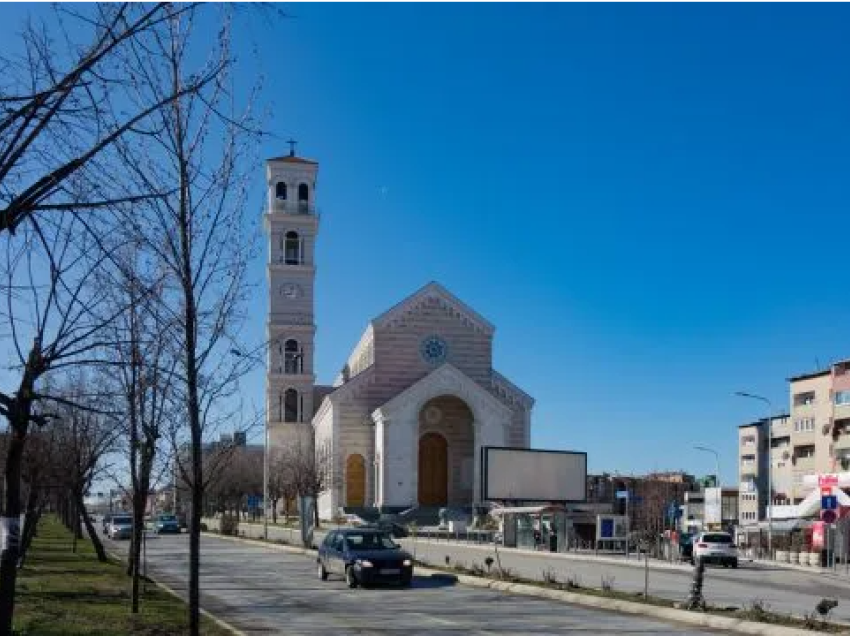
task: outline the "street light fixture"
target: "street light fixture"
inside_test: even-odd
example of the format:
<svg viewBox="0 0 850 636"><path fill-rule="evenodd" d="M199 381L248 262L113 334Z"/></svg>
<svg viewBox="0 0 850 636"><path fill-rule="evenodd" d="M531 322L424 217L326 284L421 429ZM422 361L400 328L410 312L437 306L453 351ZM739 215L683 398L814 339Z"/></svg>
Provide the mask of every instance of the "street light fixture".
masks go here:
<svg viewBox="0 0 850 636"><path fill-rule="evenodd" d="M768 432L768 483L767 487L768 501L767 509L768 525L768 554L771 559L773 555L772 544L772 513L773 499L772 466L773 462L772 455L772 421L774 416L775 410L771 401L767 398L763 396L746 392L739 391L734 394L739 397L760 401L766 404L768 408L767 426Z"/></svg>
<svg viewBox="0 0 850 636"><path fill-rule="evenodd" d="M699 445L695 445L694 449L714 454L715 457L716 471L715 475L716 479L716 484L718 487L722 487L721 485L719 463L719 453L715 450L711 448Z"/></svg>

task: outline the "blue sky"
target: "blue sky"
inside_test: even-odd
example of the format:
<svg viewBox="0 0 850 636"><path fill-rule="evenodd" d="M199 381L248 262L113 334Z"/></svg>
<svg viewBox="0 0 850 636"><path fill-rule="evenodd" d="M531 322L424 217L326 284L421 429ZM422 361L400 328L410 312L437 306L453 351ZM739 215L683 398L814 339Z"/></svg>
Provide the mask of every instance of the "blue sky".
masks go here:
<svg viewBox="0 0 850 636"><path fill-rule="evenodd" d="M713 472L713 458L691 448L699 443L719 450L724 483L736 481L736 425L764 414L763 405L731 396L736 389L761 393L786 407L787 377L850 354L850 302L847 295L850 150L850 8L842 5L368 5L294 4L287 7L291 17L275 24L241 20L237 41L243 49L243 73L259 70L266 76L263 100L273 108L269 126L278 137L265 145L264 156L284 154L290 134L300 141L299 153L321 162L317 200L322 212L317 279L317 370L320 382L330 382L369 320L428 281L437 280L496 324L495 366L535 397L533 446L587 450L591 469L627 472L682 468L696 473ZM262 402L262 373L243 382L251 400ZM245 337L262 340L264 315L256 311ZM257 215L263 203L262 166L257 166ZM258 259L251 270L256 281L264 281L264 262Z"/></svg>

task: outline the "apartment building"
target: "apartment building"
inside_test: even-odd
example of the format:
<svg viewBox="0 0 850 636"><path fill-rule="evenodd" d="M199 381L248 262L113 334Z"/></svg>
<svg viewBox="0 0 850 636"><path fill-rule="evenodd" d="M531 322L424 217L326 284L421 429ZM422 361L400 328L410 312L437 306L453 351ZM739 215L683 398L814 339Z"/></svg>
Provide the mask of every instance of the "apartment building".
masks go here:
<svg viewBox="0 0 850 636"><path fill-rule="evenodd" d="M818 371L789 378L789 414L762 420L740 426L738 434L740 489L739 512L741 525L752 525L764 518L768 501L768 461L770 462L773 502L776 506L794 506L803 502L818 486L818 475L844 473L850 470L850 360L845 360Z"/></svg>
<svg viewBox="0 0 850 636"><path fill-rule="evenodd" d="M787 413L769 419L765 418L739 427L738 436L738 459L740 479L738 510L738 525L754 525L764 518L768 501L768 445L772 447L771 454L771 462L774 502L787 502L791 495L792 474L791 469L791 419Z"/></svg>
<svg viewBox="0 0 850 636"><path fill-rule="evenodd" d="M850 469L850 360L834 364L822 371L789 378L792 428L791 427L792 503L800 503L817 484L816 475L841 472Z"/></svg>

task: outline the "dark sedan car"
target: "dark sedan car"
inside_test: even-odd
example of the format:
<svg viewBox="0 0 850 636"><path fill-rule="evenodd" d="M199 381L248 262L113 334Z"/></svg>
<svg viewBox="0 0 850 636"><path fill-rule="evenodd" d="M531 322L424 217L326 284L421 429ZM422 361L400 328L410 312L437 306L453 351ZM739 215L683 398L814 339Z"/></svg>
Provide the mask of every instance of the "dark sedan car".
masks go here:
<svg viewBox="0 0 850 636"><path fill-rule="evenodd" d="M176 534L180 534L181 530L178 520L175 515L165 514L157 516L155 523L155 527L157 534L164 534L169 533Z"/></svg>
<svg viewBox="0 0 850 636"><path fill-rule="evenodd" d="M413 561L411 555L405 551L386 533L376 529L360 528L333 530L327 535L318 552L317 565L320 580L327 580L329 574L343 575L349 587L365 586L385 582L410 586L413 574Z"/></svg>

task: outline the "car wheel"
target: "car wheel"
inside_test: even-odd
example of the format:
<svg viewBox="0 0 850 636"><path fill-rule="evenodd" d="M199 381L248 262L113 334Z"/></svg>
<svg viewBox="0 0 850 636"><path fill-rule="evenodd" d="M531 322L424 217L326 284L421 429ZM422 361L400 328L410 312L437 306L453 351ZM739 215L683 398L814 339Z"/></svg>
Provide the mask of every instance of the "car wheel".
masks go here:
<svg viewBox="0 0 850 636"><path fill-rule="evenodd" d="M347 586L352 589L357 587L358 583L357 579L352 567L350 566L345 569L345 578Z"/></svg>
<svg viewBox="0 0 850 636"><path fill-rule="evenodd" d="M322 563L318 563L318 575L320 580L325 582L328 578L328 573Z"/></svg>

